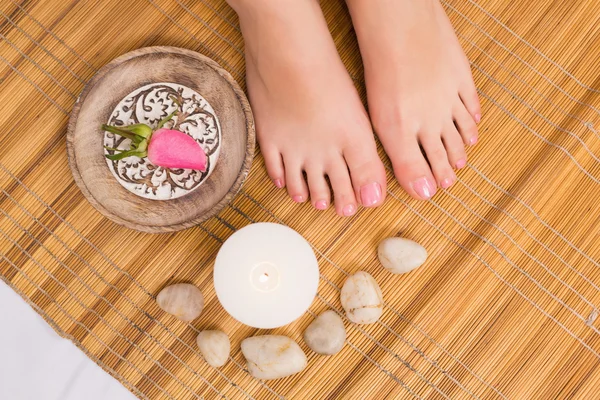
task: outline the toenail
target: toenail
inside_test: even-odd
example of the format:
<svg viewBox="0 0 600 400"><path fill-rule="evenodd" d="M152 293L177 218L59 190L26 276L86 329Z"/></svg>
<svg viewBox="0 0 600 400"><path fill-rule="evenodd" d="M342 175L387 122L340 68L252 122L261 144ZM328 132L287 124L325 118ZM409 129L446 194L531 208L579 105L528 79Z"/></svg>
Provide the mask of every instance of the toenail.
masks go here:
<svg viewBox="0 0 600 400"><path fill-rule="evenodd" d="M382 192L380 184L375 182L361 187L360 194L361 192L361 198L363 206L368 207L373 206L377 204L381 201L382 196Z"/></svg>
<svg viewBox="0 0 600 400"><path fill-rule="evenodd" d="M283 188L283 183L281 179L277 179L273 181L275 182L274 183L277 188Z"/></svg>
<svg viewBox="0 0 600 400"><path fill-rule="evenodd" d="M453 185L453 180L449 178L445 178L441 183L441 187L444 189L446 189Z"/></svg>
<svg viewBox="0 0 600 400"><path fill-rule="evenodd" d="M474 145L478 142L478 137L476 136L469 138L469 145L473 146Z"/></svg>
<svg viewBox="0 0 600 400"><path fill-rule="evenodd" d="M327 209L327 205L328 207L327 201L323 200L322 200L315 202L315 208L319 210L323 210Z"/></svg>
<svg viewBox="0 0 600 400"><path fill-rule="evenodd" d="M457 169L461 169L465 167L466 165L466 161L465 159L461 159L456 162L456 167Z"/></svg>
<svg viewBox="0 0 600 400"><path fill-rule="evenodd" d="M344 207L342 211L344 216L348 216L347 217L354 215L356 212L356 206L353 204L349 204Z"/></svg>
<svg viewBox="0 0 600 400"><path fill-rule="evenodd" d="M294 196L293 195L292 200L298 203L300 203L304 201L304 197L300 195L296 195L298 196Z"/></svg>
<svg viewBox="0 0 600 400"><path fill-rule="evenodd" d="M412 189L416 192L418 196L425 200L430 199L435 194L436 190L436 186L427 177L423 177L411 183Z"/></svg>
<svg viewBox="0 0 600 400"><path fill-rule="evenodd" d="M480 122L482 117L481 114L477 113L479 114L475 114L475 121L478 125Z"/></svg>

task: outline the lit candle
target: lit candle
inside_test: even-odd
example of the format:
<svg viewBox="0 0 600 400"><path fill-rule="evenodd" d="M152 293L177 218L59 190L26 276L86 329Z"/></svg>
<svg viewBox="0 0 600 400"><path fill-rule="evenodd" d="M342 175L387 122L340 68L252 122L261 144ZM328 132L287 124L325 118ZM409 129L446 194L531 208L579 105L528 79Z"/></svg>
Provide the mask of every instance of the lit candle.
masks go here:
<svg viewBox="0 0 600 400"><path fill-rule="evenodd" d="M270 223L256 223L245 227L234 233L222 246L217 256L214 269L214 281L216 293L220 302L228 313L237 320L255 328L270 329L289 324L301 316L310 306L316 295L319 281L319 272L317 260L311 247L301 235L292 229L282 225Z"/></svg>

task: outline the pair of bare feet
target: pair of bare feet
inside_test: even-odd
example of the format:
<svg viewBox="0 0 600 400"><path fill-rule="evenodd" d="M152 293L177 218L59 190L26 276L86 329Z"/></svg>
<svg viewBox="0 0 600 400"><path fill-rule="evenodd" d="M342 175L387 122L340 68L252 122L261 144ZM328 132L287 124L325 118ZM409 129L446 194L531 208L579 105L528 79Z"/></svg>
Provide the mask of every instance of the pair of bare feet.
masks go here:
<svg viewBox="0 0 600 400"><path fill-rule="evenodd" d="M347 0L363 58L370 114L370 119L337 52L317 0L228 0L239 16L246 47L247 85L256 120L257 134L269 175L277 187L286 189L295 202L311 201L315 209L324 210L332 203L331 186L336 212L341 216L352 216L360 206L373 207L383 204L386 192L386 172L377 152L373 127L392 163L395 176L403 188L414 198L426 200L434 195L438 187L449 188L456 180L455 170L466 165L465 145L474 145L478 138L477 124L481 118L481 109L469 65L445 13L437 0Z"/></svg>

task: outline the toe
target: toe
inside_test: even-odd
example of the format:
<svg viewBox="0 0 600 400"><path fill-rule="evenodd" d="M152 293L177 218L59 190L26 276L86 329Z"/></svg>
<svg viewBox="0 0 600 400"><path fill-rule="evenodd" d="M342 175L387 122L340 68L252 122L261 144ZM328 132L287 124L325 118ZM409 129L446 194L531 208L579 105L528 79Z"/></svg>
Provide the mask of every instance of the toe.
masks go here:
<svg viewBox="0 0 600 400"><path fill-rule="evenodd" d="M477 90L471 76L470 74L468 78L459 93L460 98L464 106L474 122L477 124L481 121L482 114L481 107Z"/></svg>
<svg viewBox="0 0 600 400"><path fill-rule="evenodd" d="M315 166L311 163L312 167L306 169L307 179L312 205L318 210L324 210L328 208L330 203L330 190L325 177L323 169Z"/></svg>
<svg viewBox="0 0 600 400"><path fill-rule="evenodd" d="M420 149L416 138L412 135L401 135L398 139L390 142L386 149L394 167L394 172L397 179L400 184L408 194L417 199L424 200L430 199L435 193L437 189L435 180L432 174L431 170Z"/></svg>
<svg viewBox="0 0 600 400"><path fill-rule="evenodd" d="M302 164L299 162L289 161L284 157L285 181L288 192L293 201L301 203L308 199L308 192L307 185L302 172Z"/></svg>
<svg viewBox="0 0 600 400"><path fill-rule="evenodd" d="M386 187L386 176L385 169L381 160L379 157L374 139L371 139L367 142L353 143L344 150L344 157L350 171L350 175L354 192L356 197L364 207L375 207L381 205L385 199Z"/></svg>
<svg viewBox="0 0 600 400"><path fill-rule="evenodd" d="M445 189L451 186L456 181L456 176L448 160L448 155L439 134L423 134L419 136L421 144L425 152L438 186Z"/></svg>
<svg viewBox="0 0 600 400"><path fill-rule="evenodd" d="M272 181L276 187L281 188L285 187L285 173L282 158L280 152L274 148L267 147L265 148L261 148L268 174Z"/></svg>
<svg viewBox="0 0 600 400"><path fill-rule="evenodd" d="M462 138L464 143L471 146L477 143L478 139L478 131L477 126L474 120L469 112L464 105L459 103L455 107L453 114L454 121Z"/></svg>
<svg viewBox="0 0 600 400"><path fill-rule="evenodd" d="M448 156L448 160L451 166L456 169L460 169L464 167L467 159L463 141L459 132L454 124L452 124L446 128L442 135L442 140Z"/></svg>
<svg viewBox="0 0 600 400"><path fill-rule="evenodd" d="M348 217L354 215L357 210L357 204L348 168L343 158L341 156L339 159L332 162L326 172L333 188L336 213L340 216L344 216Z"/></svg>

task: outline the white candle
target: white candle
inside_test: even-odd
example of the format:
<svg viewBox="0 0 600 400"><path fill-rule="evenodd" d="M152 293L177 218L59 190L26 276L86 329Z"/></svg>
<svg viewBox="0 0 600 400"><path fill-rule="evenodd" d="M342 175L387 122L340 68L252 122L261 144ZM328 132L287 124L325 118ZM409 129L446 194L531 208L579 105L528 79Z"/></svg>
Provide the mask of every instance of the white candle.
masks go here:
<svg viewBox="0 0 600 400"><path fill-rule="evenodd" d="M222 246L217 256L214 269L214 279L215 289L219 300L227 312L238 321L255 328L270 329L289 324L301 316L310 306L316 295L319 281L319 272L317 260L310 245L299 233L285 226L271 223L256 223L245 227L234 233Z"/></svg>

